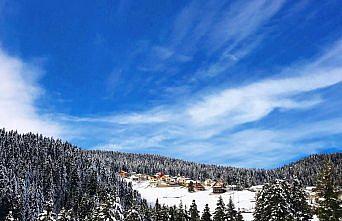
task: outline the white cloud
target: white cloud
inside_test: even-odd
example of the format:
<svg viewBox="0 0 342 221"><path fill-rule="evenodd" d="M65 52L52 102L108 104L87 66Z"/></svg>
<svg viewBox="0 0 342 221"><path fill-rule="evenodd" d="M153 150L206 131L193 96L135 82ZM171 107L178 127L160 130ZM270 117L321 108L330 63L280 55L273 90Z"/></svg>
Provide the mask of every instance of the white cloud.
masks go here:
<svg viewBox="0 0 342 221"><path fill-rule="evenodd" d="M61 133L61 126L42 113L40 111L36 106L36 101L44 92L38 85L36 81L41 72L38 67L26 63L20 59L9 55L0 48L0 126L9 130L12 129L21 132L29 132L42 133L48 136L59 136Z"/></svg>
<svg viewBox="0 0 342 221"><path fill-rule="evenodd" d="M281 0L272 1L266 0L258 0L256 1L236 2L231 5L229 9L225 11L219 20L220 22L216 23L212 29L211 34L209 38L211 42L210 46L211 50L216 50L222 47L227 43L230 43L226 50L231 50L235 48L239 43L245 40L252 34L253 34L280 10L285 1Z"/></svg>
<svg viewBox="0 0 342 221"><path fill-rule="evenodd" d="M184 102L166 105L143 111L102 117L94 117L90 119L95 122L107 123L115 130L104 143L116 143L115 149L134 151L139 151L147 149L174 156L188 157L190 153L196 153L196 160L204 162L219 163L227 162L235 165L264 167L277 165L301 153L312 153L323 147L325 143L311 142L299 148L294 144L314 135L318 137L335 134L341 130L336 127L336 119L327 121L315 122L314 119L301 125L296 122L296 130L289 128L278 128L274 129L249 127L243 130L238 127L246 123L256 122L263 119L276 110L282 110L282 115L288 111L295 112L300 109L303 114L306 110L324 105L326 97L322 96L320 90L333 86L342 82L342 68L341 63L331 61L340 59L342 55L339 42L317 58L305 64L298 65L294 68L286 68L275 78L261 80L240 86L204 91L187 98ZM257 157L250 153L260 153Z"/></svg>
<svg viewBox="0 0 342 221"><path fill-rule="evenodd" d="M266 80L255 83L242 87L227 89L204 98L188 109L188 112L194 122L201 124L219 124L223 120L233 126L244 123L256 121L266 116L273 110L277 108L284 108L289 109L309 107L318 103L320 100L298 101L292 98L295 95L334 85L342 81L342 68L337 68L332 70L316 70L312 73L297 77L280 79Z"/></svg>

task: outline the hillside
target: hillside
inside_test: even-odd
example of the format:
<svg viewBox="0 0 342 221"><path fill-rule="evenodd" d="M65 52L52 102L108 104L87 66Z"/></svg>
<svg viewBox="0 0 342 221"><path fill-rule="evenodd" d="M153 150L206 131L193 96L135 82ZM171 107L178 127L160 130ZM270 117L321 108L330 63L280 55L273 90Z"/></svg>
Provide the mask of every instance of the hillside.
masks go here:
<svg viewBox="0 0 342 221"><path fill-rule="evenodd" d="M215 178L221 178L232 184L239 184L243 186L248 186L265 183L277 178L285 178L298 177L305 185L314 185L315 177L324 161L329 159L334 163L336 170L336 178L342 177L342 153L323 155L314 155L287 166L275 170L247 169L201 164L154 155L122 153L118 152L92 151L83 150L66 142L44 137L40 135L30 133L26 134L19 134L13 131L0 130L0 219L1 221L11 209L20 220L35 220L39 213L43 211L48 201L53 203L53 211L60 212L63 208L72 210L78 220L83 220L93 212L99 206L118 197L123 208L123 213L126 214L134 208L147 216L147 204L130 185L121 180L117 173L120 169L150 174L161 171L170 174L180 174L196 179ZM338 183L342 179L336 179Z"/></svg>
<svg viewBox="0 0 342 221"><path fill-rule="evenodd" d="M138 173L153 174L161 171L167 174L174 175L183 175L195 179L203 180L207 178L218 179L222 179L231 184L239 185L246 187L262 184L277 179L288 179L296 177L305 185L310 186L315 185L316 176L321 169L324 162L328 160L332 161L335 166L335 177L342 177L342 153L326 154L315 154L280 168L267 170L263 169L250 169L213 165L203 164L160 156L158 155L124 153L120 152L100 152L110 158L116 161L117 168L129 171L133 171ZM341 179L336 179L337 184L341 185ZM101 153L98 151L91 151L94 153Z"/></svg>

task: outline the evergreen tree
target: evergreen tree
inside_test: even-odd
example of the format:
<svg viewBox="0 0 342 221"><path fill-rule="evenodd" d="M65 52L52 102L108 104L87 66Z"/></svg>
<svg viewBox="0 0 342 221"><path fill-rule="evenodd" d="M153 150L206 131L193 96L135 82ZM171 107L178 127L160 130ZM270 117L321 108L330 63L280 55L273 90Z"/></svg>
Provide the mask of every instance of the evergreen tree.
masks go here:
<svg viewBox="0 0 342 221"><path fill-rule="evenodd" d="M168 209L164 204L161 209L160 217L160 221L167 221L169 220L169 216Z"/></svg>
<svg viewBox="0 0 342 221"><path fill-rule="evenodd" d="M208 204L206 204L202 214L201 221L210 221L212 220L211 217L212 216L210 212L210 208L209 208Z"/></svg>
<svg viewBox="0 0 342 221"><path fill-rule="evenodd" d="M142 218L137 210L133 208L131 208L128 212L126 216L125 221L142 221Z"/></svg>
<svg viewBox="0 0 342 221"><path fill-rule="evenodd" d="M236 218L236 221L244 221L243 216L242 217L241 211L238 211Z"/></svg>
<svg viewBox="0 0 342 221"><path fill-rule="evenodd" d="M45 210L40 214L39 213L38 220L41 221L55 221L56 219L56 215L57 214L53 213L53 205L52 200L51 200L47 202L45 206Z"/></svg>
<svg viewBox="0 0 342 221"><path fill-rule="evenodd" d="M197 210L197 206L195 202L195 200L193 200L191 205L189 209L190 220L192 221L196 221L200 220L199 211Z"/></svg>
<svg viewBox="0 0 342 221"><path fill-rule="evenodd" d="M194 188L194 184L191 180L188 186L188 191L190 192L194 192L195 191Z"/></svg>
<svg viewBox="0 0 342 221"><path fill-rule="evenodd" d="M225 211L225 206L222 198L220 195L218 202L217 201L217 206L214 213L213 220L214 221L225 221L226 216Z"/></svg>
<svg viewBox="0 0 342 221"><path fill-rule="evenodd" d="M324 221L337 221L342 220L342 209L341 200L339 200L335 188L333 180L333 171L334 173L333 165L328 161L325 165L318 178L316 190L318 199L318 206L317 213L319 220Z"/></svg>
<svg viewBox="0 0 342 221"><path fill-rule="evenodd" d="M169 220L176 220L176 210L177 210L175 206L173 206L169 208Z"/></svg>
<svg viewBox="0 0 342 221"><path fill-rule="evenodd" d="M69 210L65 210L63 207L62 209L59 213L57 217L57 221L71 221L72 219L71 215L71 211Z"/></svg>
<svg viewBox="0 0 342 221"><path fill-rule="evenodd" d="M18 219L15 219L13 215L13 212L11 211L9 211L7 216L5 217L5 221L18 221Z"/></svg>
<svg viewBox="0 0 342 221"><path fill-rule="evenodd" d="M288 185L286 181L281 180L277 180L273 183L264 185L263 189L258 193L256 205L254 213L254 221L291 221L295 220L294 218L293 209L289 199L290 195L289 194Z"/></svg>
<svg viewBox="0 0 342 221"><path fill-rule="evenodd" d="M187 221L187 215L186 211L183 207L183 205L182 201L181 201L178 208L177 208L175 216L175 221Z"/></svg>
<svg viewBox="0 0 342 221"><path fill-rule="evenodd" d="M236 220L237 212L235 209L235 207L232 199L230 196L229 201L227 205L226 212L226 217L227 221L234 221Z"/></svg>
<svg viewBox="0 0 342 221"><path fill-rule="evenodd" d="M154 220L161 220L162 216L162 209L160 203L159 205L159 201L157 197L154 208L153 215L152 215Z"/></svg>
<svg viewBox="0 0 342 221"><path fill-rule="evenodd" d="M143 221L151 221L152 219L152 208L149 207L146 201L147 200L143 200L141 203L140 209L140 213L142 217Z"/></svg>
<svg viewBox="0 0 342 221"><path fill-rule="evenodd" d="M307 221L311 219L312 218L311 209L307 201L307 195L302 185L301 185L299 180L295 179L291 182L290 189L290 199L293 211L295 221Z"/></svg>
<svg viewBox="0 0 342 221"><path fill-rule="evenodd" d="M120 203L118 196L115 200L111 195L107 195L106 199L96 207L94 211L92 216L92 220L96 221L100 221L104 220L109 221L123 221L124 219L122 207Z"/></svg>

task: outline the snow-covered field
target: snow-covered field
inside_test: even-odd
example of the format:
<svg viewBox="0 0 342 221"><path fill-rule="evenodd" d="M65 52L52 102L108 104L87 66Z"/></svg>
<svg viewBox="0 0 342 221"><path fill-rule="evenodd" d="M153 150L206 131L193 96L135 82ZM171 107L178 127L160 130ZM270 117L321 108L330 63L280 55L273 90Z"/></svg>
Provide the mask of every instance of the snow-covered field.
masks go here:
<svg viewBox="0 0 342 221"><path fill-rule="evenodd" d="M181 187L169 187L159 188L150 186L148 181L143 182L132 182L133 188L137 190L150 204L154 204L157 198L158 198L160 204L164 204L170 206L176 205L178 206L181 201L188 209L194 199L195 200L199 211L202 212L204 208L205 204L208 204L212 212L214 212L219 196L223 196L222 197L225 203L228 203L229 198L232 197L233 200L236 207L243 211L244 211L243 216L246 221L249 221L253 219L252 213L255 205L255 193L247 190L241 191L231 191L221 194L213 194L211 188L206 189L208 190L191 193L188 192L187 188Z"/></svg>

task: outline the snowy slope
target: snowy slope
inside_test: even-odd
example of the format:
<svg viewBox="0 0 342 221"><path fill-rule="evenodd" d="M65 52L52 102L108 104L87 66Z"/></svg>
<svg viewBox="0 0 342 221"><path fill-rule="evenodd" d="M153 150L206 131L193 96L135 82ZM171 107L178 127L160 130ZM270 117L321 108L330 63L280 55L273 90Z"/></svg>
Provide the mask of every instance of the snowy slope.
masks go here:
<svg viewBox="0 0 342 221"><path fill-rule="evenodd" d="M133 189L136 189L141 195L144 198L151 204L154 204L157 198L158 198L160 204L164 204L170 206L176 205L178 206L181 201L188 209L194 199L195 200L199 211L203 211L205 204L208 204L213 213L216 207L219 196L223 196L222 197L225 203L228 203L229 198L232 197L236 207L243 211L249 212L247 213L243 213L244 218L248 221L253 219L252 214L254 207L255 193L246 190L242 191L231 191L221 194L212 194L211 188L204 191L202 191L191 193L188 192L187 188L181 187L170 187L158 188L149 186L149 182L133 182Z"/></svg>
<svg viewBox="0 0 342 221"><path fill-rule="evenodd" d="M255 205L255 197L256 193L247 190L239 191L231 191L221 194L213 194L211 188L206 189L208 190L191 193L188 192L187 188L181 187L169 187L159 188L150 186L149 181L139 182L133 182L129 179L125 179L129 182L132 182L133 188L139 192L143 198L147 200L147 202L153 205L158 197L158 199L160 204L164 204L170 206L174 205L178 206L181 201L188 209L194 199L195 200L199 211L202 212L206 204L208 204L212 212L214 212L219 196L223 196L222 197L225 203L228 203L229 198L232 197L234 203L237 209L241 209L245 221L252 221L253 217L252 213L253 213ZM316 217L311 221L319 221Z"/></svg>

